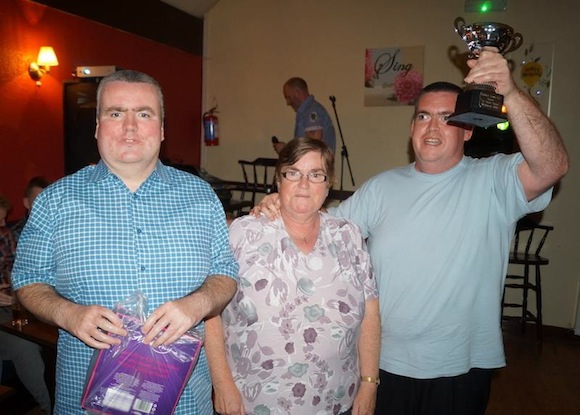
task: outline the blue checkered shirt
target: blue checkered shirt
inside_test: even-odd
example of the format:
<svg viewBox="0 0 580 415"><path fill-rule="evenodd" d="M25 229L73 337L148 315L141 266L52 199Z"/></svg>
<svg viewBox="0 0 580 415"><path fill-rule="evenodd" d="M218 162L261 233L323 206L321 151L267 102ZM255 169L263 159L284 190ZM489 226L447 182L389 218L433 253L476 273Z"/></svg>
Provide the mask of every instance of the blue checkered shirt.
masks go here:
<svg viewBox="0 0 580 415"><path fill-rule="evenodd" d="M199 288L208 275L225 275L237 280L238 266L230 249L224 212L219 199L207 183L192 175L158 163L157 168L136 192L131 192L117 176L113 175L102 161L97 165L87 167L72 175L66 177L44 190L37 198L27 223L20 237L13 272L14 289L35 283L53 285L60 295L78 304L98 304L112 309L117 301L125 299L139 289L148 297L150 312L164 303L184 296ZM56 403L55 414L66 415L83 414L80 404L86 372L94 350L61 329L58 343ZM175 414L212 414L211 381L204 351L203 350L190 380L182 395Z"/></svg>

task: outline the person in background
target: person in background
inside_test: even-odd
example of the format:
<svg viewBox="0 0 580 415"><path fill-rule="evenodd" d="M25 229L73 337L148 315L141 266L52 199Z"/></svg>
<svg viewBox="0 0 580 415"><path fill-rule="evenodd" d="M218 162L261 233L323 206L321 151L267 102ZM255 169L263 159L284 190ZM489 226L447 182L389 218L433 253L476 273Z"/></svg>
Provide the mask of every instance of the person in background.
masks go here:
<svg viewBox="0 0 580 415"><path fill-rule="evenodd" d="M86 374L94 349L108 349L121 341L111 335L126 336L121 320L112 310L115 304L138 291L145 295L151 312L142 328L145 343L156 347L172 343L193 327L204 329L203 319L218 314L234 294L237 283L238 266L229 247L228 232L222 205L208 183L190 174L164 165L159 160L160 145L164 139L164 117L163 94L157 81L142 72L123 69L102 79L97 90L97 115L95 136L101 159L97 165L88 166L58 181L39 194L18 242L16 259L13 270L13 286L21 303L39 318L60 327L57 358L55 413L68 415L83 414L80 404ZM176 407L175 415L212 414L211 382L203 350Z"/></svg>
<svg viewBox="0 0 580 415"><path fill-rule="evenodd" d="M23 204L26 208L26 212L25 216L13 225L12 225L11 229L17 241L28 219L32 205L35 199L42 190L46 188L51 183L45 178L40 176L36 176L31 178L26 186L23 198Z"/></svg>
<svg viewBox="0 0 580 415"><path fill-rule="evenodd" d="M289 142L281 152L275 173L281 201L281 218L271 221L265 217L245 216L234 221L230 228L231 244L240 266L240 283L237 293L220 316L207 321L206 343L209 365L215 392L216 411L221 414L373 414L378 378L378 357L380 345L380 326L376 285L365 244L357 227L345 220L334 218L320 211L334 177L334 155L323 142L310 138L298 138Z"/></svg>
<svg viewBox="0 0 580 415"><path fill-rule="evenodd" d="M10 201L5 195L1 194L0 195L0 227L6 227L7 225L7 217L12 207L12 205Z"/></svg>
<svg viewBox="0 0 580 415"><path fill-rule="evenodd" d="M310 95L306 81L302 78L294 77L286 81L283 87L283 92L287 105L292 107L296 113L294 138L303 137L315 138L324 141L334 154L336 147L336 139L335 130L331 119L325 108ZM273 143L274 150L279 154L286 143L281 141Z"/></svg>
<svg viewBox="0 0 580 415"><path fill-rule="evenodd" d="M526 214L545 209L550 201L553 187L568 170L568 155L557 129L530 97L516 86L510 74L508 62L495 48L484 48L478 59L467 61L471 69L465 79L466 83L494 83L498 93L503 95L509 120L521 151L510 155L500 154L478 160L463 155L464 143L471 138L472 128L448 123L461 88L444 81L425 86L416 102L411 128L411 139L416 161L409 165L384 172L370 179L348 199L329 211L332 215L349 219L361 227L363 237L368 238L369 250L378 281L382 328L380 375L376 414L475 415L484 413L488 402L493 369L505 366L501 327L501 301L508 261L509 249L517 221ZM262 200L261 208L254 210L275 213L276 205L271 198Z"/></svg>
<svg viewBox="0 0 580 415"><path fill-rule="evenodd" d="M11 361L15 371L21 382L40 407L44 414L51 414L51 401L49 392L44 378L45 366L41 351L41 347L35 343L2 331L0 331L0 379L2 372L2 361ZM9 200L4 196L0 194L0 223L4 223L0 228L0 322L12 321L12 308L16 302L11 285L11 274L16 248L16 238L12 231L5 226L5 217L11 206Z"/></svg>
<svg viewBox="0 0 580 415"><path fill-rule="evenodd" d="M11 278L11 274L16 248L16 241L12 232L7 226L7 222L6 218L12 207L10 200L4 195L0 193L0 284L2 284L0 295L1 293L2 299L1 304L3 307L12 305L13 299L9 292Z"/></svg>
<svg viewBox="0 0 580 415"><path fill-rule="evenodd" d="M6 218L11 209L12 205L9 199L4 195L0 193L0 308L0 321L6 321L11 319L11 314L9 308L14 302L14 298L11 291L11 273L15 255L16 247L16 240L12 232L6 225L7 223ZM1 368L1 361L7 358L0 354L0 370Z"/></svg>

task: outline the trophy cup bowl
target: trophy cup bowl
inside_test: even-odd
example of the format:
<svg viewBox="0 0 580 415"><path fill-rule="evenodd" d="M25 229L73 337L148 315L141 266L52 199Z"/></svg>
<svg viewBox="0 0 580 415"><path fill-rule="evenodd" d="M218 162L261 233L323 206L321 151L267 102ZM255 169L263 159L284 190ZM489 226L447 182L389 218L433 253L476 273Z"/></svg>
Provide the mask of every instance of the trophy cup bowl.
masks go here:
<svg viewBox="0 0 580 415"><path fill-rule="evenodd" d="M456 17L454 24L456 33L466 42L469 49L476 57L483 46L489 46L496 47L500 53L505 54L514 51L520 47L523 42L523 36L519 33L515 33L512 27L501 23L491 22L474 23L468 27L462 17Z"/></svg>
<svg viewBox="0 0 580 415"><path fill-rule="evenodd" d="M470 84L458 97L454 114L449 118L452 123L477 126L485 128L506 121L508 117L502 112L503 96L495 92L495 84ZM501 23L493 22L484 22L467 25L462 17L456 17L454 24L456 33L462 38L471 53L470 58L477 58L482 48L488 46L497 48L502 55L516 50L523 44L523 36L519 33L515 33L512 27Z"/></svg>

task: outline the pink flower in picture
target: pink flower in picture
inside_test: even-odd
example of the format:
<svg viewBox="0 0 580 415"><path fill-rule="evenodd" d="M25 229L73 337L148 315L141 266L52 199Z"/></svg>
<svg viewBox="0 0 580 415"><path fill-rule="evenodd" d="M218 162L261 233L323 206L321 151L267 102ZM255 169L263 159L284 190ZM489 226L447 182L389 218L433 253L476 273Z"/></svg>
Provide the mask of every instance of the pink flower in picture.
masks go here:
<svg viewBox="0 0 580 415"><path fill-rule="evenodd" d="M372 50L370 49L366 49L365 52L365 86L367 87L371 87L375 76L374 68L372 58Z"/></svg>
<svg viewBox="0 0 580 415"><path fill-rule="evenodd" d="M423 86L423 79L422 74L415 70L411 70L407 72L400 72L395 78L393 88L394 94L399 102L403 104L412 104L420 92Z"/></svg>

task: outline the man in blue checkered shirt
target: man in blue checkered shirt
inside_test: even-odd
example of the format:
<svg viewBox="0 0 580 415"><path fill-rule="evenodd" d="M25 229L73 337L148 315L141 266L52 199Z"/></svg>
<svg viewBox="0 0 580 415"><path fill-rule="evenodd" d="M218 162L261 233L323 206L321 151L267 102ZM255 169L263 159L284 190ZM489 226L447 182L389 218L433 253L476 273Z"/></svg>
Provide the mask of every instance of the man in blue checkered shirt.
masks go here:
<svg viewBox="0 0 580 415"><path fill-rule="evenodd" d="M229 247L225 215L219 199L208 184L195 176L163 165L158 159L161 143L164 139L164 114L162 90L154 79L137 71L119 71L103 79L98 87L96 138L101 160L97 165L86 167L50 186L37 197L28 221L20 237L13 273L13 284L20 301L37 317L61 327L58 346L55 414L66 415L83 414L80 404L86 372L94 350L108 348L120 342L109 334L126 335L121 322L112 310L115 303L140 290L147 297L151 313L143 326L144 342L156 346L172 343L192 327L203 329L203 318L218 314L231 298L236 290L238 266ZM203 350L192 375L179 401L175 414L212 414L211 382Z"/></svg>

